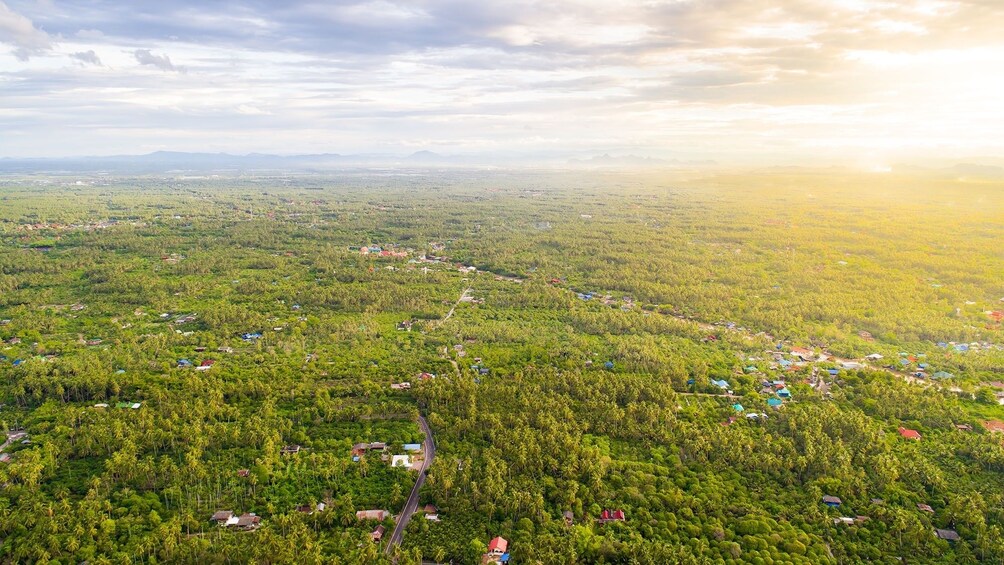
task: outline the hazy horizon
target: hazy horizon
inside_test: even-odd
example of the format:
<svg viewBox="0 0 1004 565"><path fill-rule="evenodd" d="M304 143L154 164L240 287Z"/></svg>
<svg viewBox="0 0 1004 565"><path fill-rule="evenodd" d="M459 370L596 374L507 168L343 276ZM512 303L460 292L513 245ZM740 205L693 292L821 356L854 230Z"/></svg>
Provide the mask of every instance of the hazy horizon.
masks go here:
<svg viewBox="0 0 1004 565"><path fill-rule="evenodd" d="M991 71L1004 61L1004 6L982 0L880 3L851 1L618 3L583 1L470 4L448 1L396 2L377 0L333 4L245 2L209 7L185 1L162 6L80 1L0 0L0 126L7 133L0 142L0 156L13 158L143 154L158 151L290 154L407 154L424 150L463 157L503 156L512 160L586 158L606 154L668 160L712 160L725 164L842 164L868 169L935 158L960 161L1004 155L1004 114L999 109L1004 82Z"/></svg>

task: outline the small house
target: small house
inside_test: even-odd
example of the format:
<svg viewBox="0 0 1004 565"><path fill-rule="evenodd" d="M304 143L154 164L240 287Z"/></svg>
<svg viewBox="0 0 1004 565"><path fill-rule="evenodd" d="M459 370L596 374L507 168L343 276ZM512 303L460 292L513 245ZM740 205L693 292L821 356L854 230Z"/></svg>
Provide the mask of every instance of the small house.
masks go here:
<svg viewBox="0 0 1004 565"><path fill-rule="evenodd" d="M371 533L371 537L372 541L376 542L380 542L386 530L385 526L379 524Z"/></svg>
<svg viewBox="0 0 1004 565"><path fill-rule="evenodd" d="M368 520L373 520L382 521L386 519L390 516L390 512L386 510L372 509L374 510L362 510L356 512L356 518L361 521Z"/></svg>
<svg viewBox="0 0 1004 565"><path fill-rule="evenodd" d="M839 507L842 502L839 497L828 495L822 496L822 502L826 505L830 507Z"/></svg>
<svg viewBox="0 0 1004 565"><path fill-rule="evenodd" d="M216 512L211 516L210 521L222 525L226 525L227 521L231 519L234 515L233 511L225 510L221 510Z"/></svg>
<svg viewBox="0 0 1004 565"><path fill-rule="evenodd" d="M407 444L404 444L403 449L408 452L418 452L422 451L422 445L418 443L411 443Z"/></svg>
<svg viewBox="0 0 1004 565"><path fill-rule="evenodd" d="M711 379L711 383L721 389L726 390L729 388L729 384L727 381L723 380L717 380Z"/></svg>
<svg viewBox="0 0 1004 565"><path fill-rule="evenodd" d="M919 503L918 502L917 506L919 510L933 514L935 512L933 508L927 504Z"/></svg>
<svg viewBox="0 0 1004 565"><path fill-rule="evenodd" d="M898 430L899 434L904 438L914 440L920 440L921 436L918 431L901 427L899 427Z"/></svg>
<svg viewBox="0 0 1004 565"><path fill-rule="evenodd" d="M282 455L294 455L299 453L302 449L300 445L294 445L287 445L281 448L280 453Z"/></svg>
<svg viewBox="0 0 1004 565"><path fill-rule="evenodd" d="M807 349L798 347L792 347L791 352L792 356L799 358L803 361L807 361L812 360L814 356L813 352Z"/></svg>
<svg viewBox="0 0 1004 565"><path fill-rule="evenodd" d="M250 473L249 469L241 469L237 471L238 478L239 477L249 477Z"/></svg>
<svg viewBox="0 0 1004 565"><path fill-rule="evenodd" d="M973 427L969 424L955 424L955 428L960 431L972 431Z"/></svg>
<svg viewBox="0 0 1004 565"><path fill-rule="evenodd" d="M736 403L732 405L733 410L737 412L742 412L744 411L744 407L740 404Z"/></svg>
<svg viewBox="0 0 1004 565"><path fill-rule="evenodd" d="M783 401L779 398L768 398L767 403L770 407L775 408L779 408L783 403Z"/></svg>
<svg viewBox="0 0 1004 565"><path fill-rule="evenodd" d="M508 541L504 538L500 537L495 537L489 542L488 547L488 553L494 555L501 555L507 552L508 545Z"/></svg>
<svg viewBox="0 0 1004 565"><path fill-rule="evenodd" d="M854 519L849 517L841 517L833 519L834 525L841 525L839 524L850 525L854 525Z"/></svg>
<svg viewBox="0 0 1004 565"><path fill-rule="evenodd" d="M235 525L237 529L248 531L257 529L260 525L260 517L252 513L241 515Z"/></svg>
<svg viewBox="0 0 1004 565"><path fill-rule="evenodd" d="M563 516L564 522L566 526L572 526L574 522L574 516L571 510L567 510L563 512Z"/></svg>
<svg viewBox="0 0 1004 565"><path fill-rule="evenodd" d="M600 517L597 521L601 524L614 521L625 521L626 519L625 515L623 511L619 509L613 510L604 509L601 513Z"/></svg>
<svg viewBox="0 0 1004 565"><path fill-rule="evenodd" d="M790 398L791 396L790 392L787 388L783 388L776 391L777 396L783 399Z"/></svg>
<svg viewBox="0 0 1004 565"><path fill-rule="evenodd" d="M954 542L960 540L960 536L955 530L945 529L936 529L935 533L938 538L948 541Z"/></svg>

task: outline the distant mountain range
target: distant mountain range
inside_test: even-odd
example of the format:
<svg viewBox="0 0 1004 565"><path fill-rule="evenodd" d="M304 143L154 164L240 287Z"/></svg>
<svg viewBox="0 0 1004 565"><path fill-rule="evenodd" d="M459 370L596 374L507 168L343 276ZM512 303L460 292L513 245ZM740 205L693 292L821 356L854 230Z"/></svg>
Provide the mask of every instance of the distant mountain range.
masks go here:
<svg viewBox="0 0 1004 565"><path fill-rule="evenodd" d="M517 155L469 156L445 155L425 150L403 156L380 154L356 154L346 155L331 153L297 155L204 153L162 151L141 155L96 156L67 158L0 158L0 174L59 174L102 173L113 174L214 173L219 174L285 172L329 172L341 170L394 168L411 169L510 167L531 167L584 170L714 168L719 164L711 160L664 159L631 155L612 155L608 153L588 157L572 158L553 154L534 158ZM931 162L924 165L898 164L890 168L895 173L935 175L948 178L1004 178L1004 167L998 159L982 158L973 163ZM819 170L819 167L776 167L772 170Z"/></svg>
<svg viewBox="0 0 1004 565"><path fill-rule="evenodd" d="M612 167L618 168L629 167L652 167L656 168L690 166L704 167L717 165L717 161L707 160L694 160L662 159L633 155L613 156L608 153L585 159L572 159L567 162L573 166L577 166L601 168Z"/></svg>
<svg viewBox="0 0 1004 565"><path fill-rule="evenodd" d="M160 151L142 155L128 155L63 158L0 158L0 173L30 173L47 172L51 173L102 172L125 173L198 172L279 171L320 171L362 167L384 167L431 166L454 167L478 165L477 161L465 157L445 156L429 151L420 151L407 156L318 154L284 156L269 154L234 155L225 153L199 153Z"/></svg>

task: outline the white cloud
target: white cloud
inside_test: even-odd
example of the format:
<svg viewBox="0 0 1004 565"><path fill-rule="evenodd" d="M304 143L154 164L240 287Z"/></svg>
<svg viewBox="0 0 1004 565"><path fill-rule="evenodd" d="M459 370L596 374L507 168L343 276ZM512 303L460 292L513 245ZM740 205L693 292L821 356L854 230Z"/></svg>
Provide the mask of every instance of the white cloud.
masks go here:
<svg viewBox="0 0 1004 565"><path fill-rule="evenodd" d="M14 55L20 60L25 61L32 56L46 53L52 49L52 41L47 33L37 28L30 19L11 10L4 1L0 1L0 43L6 43L15 47Z"/></svg>
<svg viewBox="0 0 1004 565"><path fill-rule="evenodd" d="M238 1L217 9L193 0L118 5L72 0L43 9L33 2L14 3L17 14L0 1L0 39L20 52L0 54L4 109L0 116L0 135L0 155L72 154L129 152L153 144L183 150L364 152L414 147L449 147L451 151L625 151L664 157L741 158L772 152L779 159L822 153L854 157L854 152L937 151L937 147L965 148L973 154L1001 151L1003 83L993 72L1004 58L1004 7L989 1L951 1L719 0L715 2L619 2L612 0L499 1L439 0L324 3L292 0L276 7ZM60 54L23 60L26 55Z"/></svg>
<svg viewBox="0 0 1004 565"><path fill-rule="evenodd" d="M148 49L138 49L133 52L136 61L142 65L153 66L164 71L178 72L184 70L174 66L170 59L166 54L162 55L155 55Z"/></svg>

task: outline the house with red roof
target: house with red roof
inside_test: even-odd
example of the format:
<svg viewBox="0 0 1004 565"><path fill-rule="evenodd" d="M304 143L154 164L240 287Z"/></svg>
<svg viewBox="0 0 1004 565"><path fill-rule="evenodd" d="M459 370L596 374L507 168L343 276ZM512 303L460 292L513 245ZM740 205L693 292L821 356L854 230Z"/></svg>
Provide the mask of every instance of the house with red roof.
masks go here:
<svg viewBox="0 0 1004 565"><path fill-rule="evenodd" d="M490 541L488 545L488 553L495 555L500 555L506 553L508 545L508 541L504 538L497 536Z"/></svg>
<svg viewBox="0 0 1004 565"><path fill-rule="evenodd" d="M921 436L918 431L901 427L899 427L898 430L899 434L904 438L914 440L920 440Z"/></svg>
<svg viewBox="0 0 1004 565"><path fill-rule="evenodd" d="M481 565L499 565L508 563L509 559L508 548L508 542L505 538L499 537L495 537L488 543L488 552L482 555Z"/></svg>
<svg viewBox="0 0 1004 565"><path fill-rule="evenodd" d="M614 521L625 521L626 519L625 515L623 511L619 509L615 510L610 510L604 509L601 513L600 517L597 521L601 524Z"/></svg>

